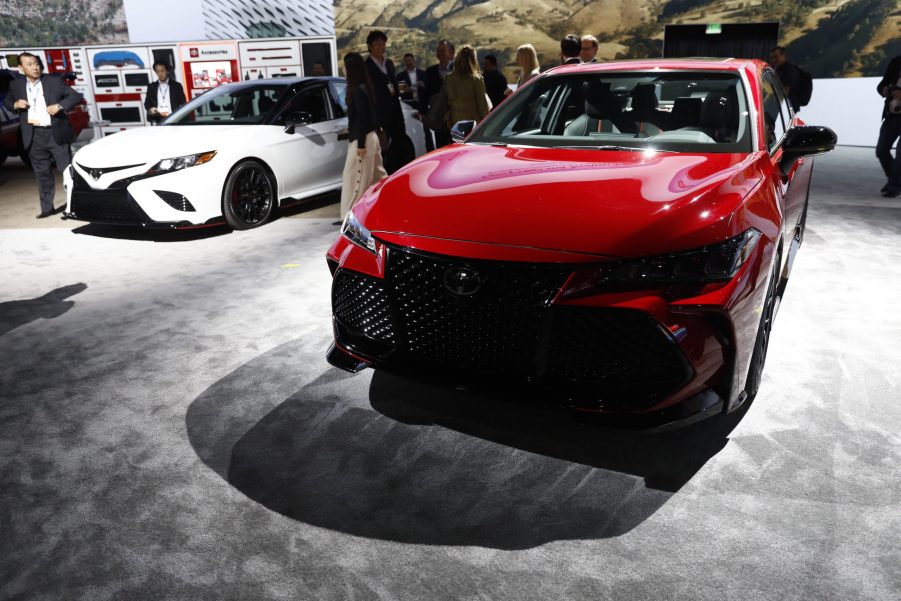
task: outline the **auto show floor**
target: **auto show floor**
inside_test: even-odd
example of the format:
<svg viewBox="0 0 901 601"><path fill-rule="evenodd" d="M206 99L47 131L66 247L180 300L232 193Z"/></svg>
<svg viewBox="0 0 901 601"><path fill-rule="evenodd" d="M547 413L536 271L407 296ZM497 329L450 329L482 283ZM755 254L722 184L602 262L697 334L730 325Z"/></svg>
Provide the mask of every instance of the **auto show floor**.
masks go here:
<svg viewBox="0 0 901 601"><path fill-rule="evenodd" d="M36 222L37 202L32 176L10 160L0 175L0 599L538 599L741 599L899 599L901 585L901 201L878 197L882 179L872 149L844 148L817 160L806 237L779 313L759 398L743 413L663 436L634 435L579 426L555 408L480 398L367 371L353 376L330 367L323 358L330 340L329 276L323 254L337 234L335 204L297 213L250 232L155 233L116 230L52 219Z"/></svg>

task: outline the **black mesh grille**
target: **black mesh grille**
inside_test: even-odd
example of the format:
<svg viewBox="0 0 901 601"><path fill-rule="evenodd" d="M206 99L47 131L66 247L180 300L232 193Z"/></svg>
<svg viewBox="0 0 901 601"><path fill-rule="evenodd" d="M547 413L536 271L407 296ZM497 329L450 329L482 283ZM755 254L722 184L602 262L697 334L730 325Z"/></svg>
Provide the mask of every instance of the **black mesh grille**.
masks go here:
<svg viewBox="0 0 901 601"><path fill-rule="evenodd" d="M680 384L686 379L687 369L684 355L676 345L669 341L662 328L653 317L641 311L625 309L597 309L577 307L555 307L547 356L547 375L574 384L593 384L603 383L643 388L650 383L653 388L670 388Z"/></svg>
<svg viewBox="0 0 901 601"><path fill-rule="evenodd" d="M572 271L567 266L462 260L389 246L385 281L340 269L333 283L333 308L339 324L339 335L364 354L400 368L420 367L482 376L507 375L520 380L600 395L605 399L640 397L648 402L683 385L693 373L683 353L652 316L638 310L552 306L551 301ZM479 288L469 295L450 292L448 283L461 267L478 274ZM371 341L391 342L389 347Z"/></svg>
<svg viewBox="0 0 901 601"><path fill-rule="evenodd" d="M71 200L71 212L77 219L117 223L140 224L151 222L150 218L143 212L125 188L98 190L91 188L83 178L73 168L73 188Z"/></svg>
<svg viewBox="0 0 901 601"><path fill-rule="evenodd" d="M501 372L528 374L534 371L535 354L541 330L542 318L551 300L568 275L568 270L541 268L528 264L473 262L466 263L390 248L388 262L388 278L391 296L397 317L402 349L418 362L479 372ZM463 266L478 274L480 288L472 294L464 296L453 294L445 285L448 272Z"/></svg>
<svg viewBox="0 0 901 601"><path fill-rule="evenodd" d="M388 301L383 284L380 280L362 275L351 271L340 270L333 281L332 295L334 316L345 326L371 339L386 342L394 342L394 332L389 313Z"/></svg>

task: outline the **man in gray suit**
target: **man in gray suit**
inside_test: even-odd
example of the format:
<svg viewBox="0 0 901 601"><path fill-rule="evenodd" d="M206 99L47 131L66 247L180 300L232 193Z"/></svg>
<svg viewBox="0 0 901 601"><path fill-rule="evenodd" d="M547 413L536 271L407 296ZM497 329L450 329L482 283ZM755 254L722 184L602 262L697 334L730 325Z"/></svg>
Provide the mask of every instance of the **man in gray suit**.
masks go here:
<svg viewBox="0 0 901 601"><path fill-rule="evenodd" d="M63 209L54 210L55 179L51 169L51 158L61 173L68 167L71 159L70 143L74 140L74 132L65 113L81 103L82 96L60 78L43 74L43 65L39 57L27 52L19 54L19 64L26 76L12 81L3 105L9 110L19 112L20 130L23 146L28 153L38 183L41 211L37 218L45 218Z"/></svg>

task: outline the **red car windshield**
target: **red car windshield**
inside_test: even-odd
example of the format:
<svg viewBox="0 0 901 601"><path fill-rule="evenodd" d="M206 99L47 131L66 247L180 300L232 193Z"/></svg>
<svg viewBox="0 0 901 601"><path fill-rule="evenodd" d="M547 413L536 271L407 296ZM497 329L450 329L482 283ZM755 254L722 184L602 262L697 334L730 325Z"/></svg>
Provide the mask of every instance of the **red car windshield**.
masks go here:
<svg viewBox="0 0 901 601"><path fill-rule="evenodd" d="M535 81L520 93L499 106L469 138L467 142L564 148L577 147L595 148L652 149L663 151L744 153L752 151L752 138L747 98L740 78L736 74L705 71L602 72L546 76Z"/></svg>

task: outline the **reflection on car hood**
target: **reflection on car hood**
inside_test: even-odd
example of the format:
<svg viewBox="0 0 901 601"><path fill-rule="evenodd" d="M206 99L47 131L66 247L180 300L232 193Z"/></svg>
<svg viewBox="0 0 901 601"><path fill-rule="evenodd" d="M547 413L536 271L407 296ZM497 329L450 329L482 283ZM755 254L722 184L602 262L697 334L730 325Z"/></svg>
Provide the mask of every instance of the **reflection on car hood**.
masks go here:
<svg viewBox="0 0 901 601"><path fill-rule="evenodd" d="M394 174L363 199L359 209L367 227L375 233L392 234L386 238L398 240L397 234L410 234L420 248L428 251L429 237L614 256L633 256L690 248L727 237L728 222L735 207L762 177L755 167L757 154L695 154L501 147L458 145L427 155Z"/></svg>
<svg viewBox="0 0 901 601"><path fill-rule="evenodd" d="M156 162L162 159L181 156L220 149L224 144L243 144L255 128L264 126L240 125L204 125L200 126L169 126L134 128L99 139L78 151L75 160L81 165L91 168L105 168Z"/></svg>

